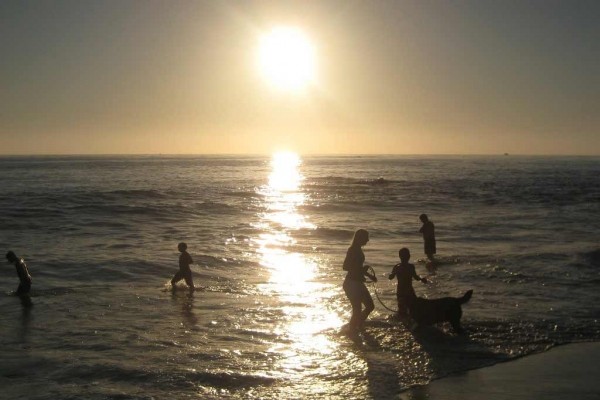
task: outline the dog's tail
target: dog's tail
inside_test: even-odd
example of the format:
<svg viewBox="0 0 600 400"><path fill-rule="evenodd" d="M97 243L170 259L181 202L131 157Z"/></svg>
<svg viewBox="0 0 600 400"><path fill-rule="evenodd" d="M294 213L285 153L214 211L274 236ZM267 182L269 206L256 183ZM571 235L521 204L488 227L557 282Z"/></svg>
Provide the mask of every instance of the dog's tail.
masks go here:
<svg viewBox="0 0 600 400"><path fill-rule="evenodd" d="M471 298L473 293L473 290L470 290L466 292L462 297L458 299L460 303L460 304L464 304L468 302Z"/></svg>

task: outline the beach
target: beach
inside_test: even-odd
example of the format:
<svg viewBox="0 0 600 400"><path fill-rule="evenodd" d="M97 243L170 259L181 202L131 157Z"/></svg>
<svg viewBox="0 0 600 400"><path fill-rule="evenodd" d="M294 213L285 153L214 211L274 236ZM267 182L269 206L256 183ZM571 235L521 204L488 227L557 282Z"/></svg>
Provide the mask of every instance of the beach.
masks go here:
<svg viewBox="0 0 600 400"><path fill-rule="evenodd" d="M434 381L427 385L409 390L399 398L406 400L465 400L476 399L499 400L519 399L538 400L561 400L566 399L589 400L600 398L600 342L590 342L565 345L556 347L544 353L536 354L488 367L470 371Z"/></svg>
<svg viewBox="0 0 600 400"><path fill-rule="evenodd" d="M0 158L0 184L12 190L0 193L0 247L24 258L33 279L30 307L11 294L19 284L13 266L6 264L0 279L0 358L0 385L5 399L49 400L74 399L298 399L385 399L420 395L443 399L460 390L487 390L480 380L506 377L496 382L510 393L528 389L524 384L556 380L534 377L511 383L510 371L526 376L530 369L518 366L586 345L568 343L600 342L598 275L600 263L597 234L600 230L600 161L595 157L362 156L264 157L254 156L56 156ZM447 323L410 331L394 315L396 280L387 280L401 247L409 247L417 273L428 277L428 284L414 282L415 293L424 298L457 297L472 289L473 297L462 306L464 334L457 335ZM371 265L380 281L366 285L376 303L358 342L340 333L352 310L342 287L345 275L341 265L356 228L368 229L371 241L363 247L366 264ZM419 216L425 211L435 224L438 266L435 275L426 270ZM196 292L190 294L183 283L172 292L169 281L178 270L178 242L187 242ZM566 390L584 390L585 384L562 380ZM562 365L560 357L547 365Z"/></svg>
<svg viewBox="0 0 600 400"><path fill-rule="evenodd" d="M0 230L0 400L341 400L600 399L600 51L600 1L383 0L379 1L217 1L189 0L147 1L0 0Z"/></svg>

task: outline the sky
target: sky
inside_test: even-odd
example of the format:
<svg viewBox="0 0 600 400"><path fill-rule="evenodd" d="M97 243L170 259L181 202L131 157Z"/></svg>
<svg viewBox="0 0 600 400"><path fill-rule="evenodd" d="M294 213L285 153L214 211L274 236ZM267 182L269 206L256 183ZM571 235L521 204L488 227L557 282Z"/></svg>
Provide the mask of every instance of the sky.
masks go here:
<svg viewBox="0 0 600 400"><path fill-rule="evenodd" d="M600 1L509 0L321 1L85 1L44 1L4 0L0 2L0 154L264 154L284 150L307 154L524 154L600 155ZM316 82L300 92L281 91L267 84L256 67L260 36L277 26L289 26L302 30L316 49Z"/></svg>

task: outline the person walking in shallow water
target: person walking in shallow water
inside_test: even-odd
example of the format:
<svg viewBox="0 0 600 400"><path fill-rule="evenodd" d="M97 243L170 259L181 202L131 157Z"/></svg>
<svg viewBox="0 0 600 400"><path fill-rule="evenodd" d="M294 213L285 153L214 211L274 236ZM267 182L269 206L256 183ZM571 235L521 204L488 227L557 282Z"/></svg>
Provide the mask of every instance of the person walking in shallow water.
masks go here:
<svg viewBox="0 0 600 400"><path fill-rule="evenodd" d="M24 295L28 294L31 288L32 279L27 267L23 259L16 256L16 255L13 251L9 251L6 253L6 257L9 262L14 264L20 281L20 283L15 294L18 295Z"/></svg>
<svg viewBox="0 0 600 400"><path fill-rule="evenodd" d="M187 251L187 244L183 242L178 244L178 249L181 253L179 259L179 270L174 276L171 281L172 288L174 289L177 282L184 279L191 291L196 290L193 283L192 274L190 266L193 262L192 258Z"/></svg>
<svg viewBox="0 0 600 400"><path fill-rule="evenodd" d="M421 214L419 218L423 224L419 232L422 233L423 238L424 242L424 252L429 260L432 267L435 266L436 261L434 257L436 253L436 249L435 228L433 222L429 220L427 214Z"/></svg>
<svg viewBox="0 0 600 400"><path fill-rule="evenodd" d="M396 264L388 277L391 281L395 276L397 279L397 289L396 293L398 305L398 313L400 316L404 316L408 314L408 304L412 297L416 297L414 289L412 285L412 279L427 283L427 279L416 274L415 267L414 265L409 263L410 257L410 252L408 248L400 248L399 253L400 263Z"/></svg>
<svg viewBox="0 0 600 400"><path fill-rule="evenodd" d="M348 249L343 265L343 270L347 271L343 286L344 292L350 301L352 308L352 314L348 326L349 334L356 334L368 316L374 309L374 302L365 284L365 276L376 282L377 280L376 275L368 273L369 265L364 265L365 256L361 248L369 242L369 234L365 229L360 229L355 232L351 245ZM361 309L364 303L365 309Z"/></svg>

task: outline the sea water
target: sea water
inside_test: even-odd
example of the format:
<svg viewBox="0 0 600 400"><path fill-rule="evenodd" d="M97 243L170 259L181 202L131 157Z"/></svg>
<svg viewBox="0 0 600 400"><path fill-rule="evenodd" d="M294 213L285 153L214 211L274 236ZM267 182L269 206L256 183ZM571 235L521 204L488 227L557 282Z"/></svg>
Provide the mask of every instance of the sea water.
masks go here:
<svg viewBox="0 0 600 400"><path fill-rule="evenodd" d="M437 156L298 157L285 153L270 157L214 156L12 157L0 158L0 248L25 258L34 279L30 306L12 294L19 283L13 265L0 268L0 399L316 398L389 398L412 386L451 374L546 350L556 344L600 340L600 161L599 157ZM395 301L394 284L387 279L401 247L409 247L419 275L429 275L430 284L414 283L418 295L428 298L460 295L473 288L473 299L463 307L463 325L468 333L458 336L445 324L410 331L394 317ZM351 340L340 332L350 316L350 305L342 290L342 261L355 229L368 229L371 241L364 248L366 260L380 278L378 284L368 284L377 306L359 339ZM170 290L167 283L178 269L177 243L184 241L196 263L191 267L198 291ZM434 276L425 267L419 214L427 213L436 226L439 266Z"/></svg>

